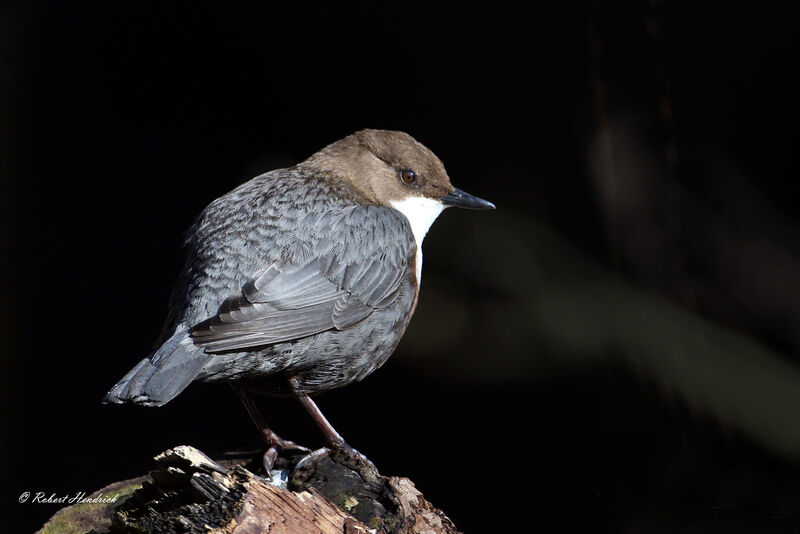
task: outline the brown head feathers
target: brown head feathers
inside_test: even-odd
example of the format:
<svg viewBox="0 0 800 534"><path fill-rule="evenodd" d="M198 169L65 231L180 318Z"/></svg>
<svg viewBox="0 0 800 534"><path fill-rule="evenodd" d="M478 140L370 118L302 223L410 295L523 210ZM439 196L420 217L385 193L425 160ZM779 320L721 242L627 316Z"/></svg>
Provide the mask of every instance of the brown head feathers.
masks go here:
<svg viewBox="0 0 800 534"><path fill-rule="evenodd" d="M384 130L365 129L357 132L327 146L299 165L323 172L345 182L373 203L387 206L410 197L424 197L439 200L454 190L443 164L433 152L404 132Z"/></svg>

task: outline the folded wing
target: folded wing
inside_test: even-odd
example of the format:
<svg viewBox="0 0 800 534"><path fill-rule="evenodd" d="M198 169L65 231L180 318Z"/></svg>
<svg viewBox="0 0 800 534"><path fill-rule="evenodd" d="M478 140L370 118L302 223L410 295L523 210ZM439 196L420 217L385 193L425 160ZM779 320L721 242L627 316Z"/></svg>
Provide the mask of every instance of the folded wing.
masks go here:
<svg viewBox="0 0 800 534"><path fill-rule="evenodd" d="M215 316L198 324L189 331L194 343L211 353L243 349L293 340L333 329L344 330L365 320L376 310L389 305L396 297L407 272L410 242L394 240L366 247L357 241L330 250L324 255L309 260L299 265L282 262L276 262L258 271L242 288L241 292L226 299Z"/></svg>

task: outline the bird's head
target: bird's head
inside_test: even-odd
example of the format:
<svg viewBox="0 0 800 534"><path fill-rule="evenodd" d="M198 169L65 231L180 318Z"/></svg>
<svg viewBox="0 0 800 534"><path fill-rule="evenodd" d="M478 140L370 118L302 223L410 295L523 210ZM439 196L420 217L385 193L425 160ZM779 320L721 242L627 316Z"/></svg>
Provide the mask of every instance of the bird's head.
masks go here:
<svg viewBox="0 0 800 534"><path fill-rule="evenodd" d="M332 174L349 185L371 202L397 209L407 217L419 242L437 216L447 207L454 206L475 209L495 209L494 204L453 187L442 162L434 153L406 133L397 131L366 129L355 133L331 144L310 157L301 165Z"/></svg>

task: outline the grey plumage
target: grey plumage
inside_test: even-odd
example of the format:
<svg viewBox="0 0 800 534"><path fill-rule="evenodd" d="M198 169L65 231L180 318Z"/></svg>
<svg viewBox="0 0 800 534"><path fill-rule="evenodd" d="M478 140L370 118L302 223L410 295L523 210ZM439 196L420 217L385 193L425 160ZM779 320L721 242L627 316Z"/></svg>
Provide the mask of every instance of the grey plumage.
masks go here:
<svg viewBox="0 0 800 534"><path fill-rule="evenodd" d="M171 400L192 382L208 359L207 355L191 344L187 330L174 333L162 346L140 362L108 392L103 402L117 403L128 402L149 406L159 406Z"/></svg>
<svg viewBox="0 0 800 534"><path fill-rule="evenodd" d="M403 333L416 294L408 269L416 247L407 219L394 209L370 204L337 183L301 167L273 171L257 177L208 205L186 235L187 261L172 298L168 341L130 372L108 393L104 402L161 405L172 399L192 381L245 380L273 393L287 393L287 386L279 378L296 374L304 392L314 393L361 379L384 362ZM342 341L335 333L361 328ZM370 316L370 325L358 326ZM329 335L308 337L329 330Z"/></svg>
<svg viewBox="0 0 800 534"><path fill-rule="evenodd" d="M293 446L265 426L248 393L254 391L297 396L323 431L330 446L356 455L320 412L308 396L360 380L382 365L395 349L410 320L417 302L422 263L421 242L430 225L447 205L484 209L493 208L493 204L453 188L440 160L428 149L403 132L364 130L329 145L294 167L273 171L257 177L211 203L196 220L186 236L187 260L171 297L170 311L159 347L121 379L105 396L104 402L160 406L170 401L192 382L232 381L268 447L264 457L268 471L281 448Z"/></svg>

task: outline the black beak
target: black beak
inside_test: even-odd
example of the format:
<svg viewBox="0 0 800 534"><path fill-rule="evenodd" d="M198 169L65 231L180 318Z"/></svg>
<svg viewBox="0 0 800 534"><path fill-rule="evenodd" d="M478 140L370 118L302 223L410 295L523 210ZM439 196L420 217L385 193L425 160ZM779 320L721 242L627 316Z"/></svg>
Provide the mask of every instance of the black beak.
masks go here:
<svg viewBox="0 0 800 534"><path fill-rule="evenodd" d="M453 206L472 209L495 209L495 205L488 201L477 197L458 189L455 189L443 197L441 202L447 206Z"/></svg>

